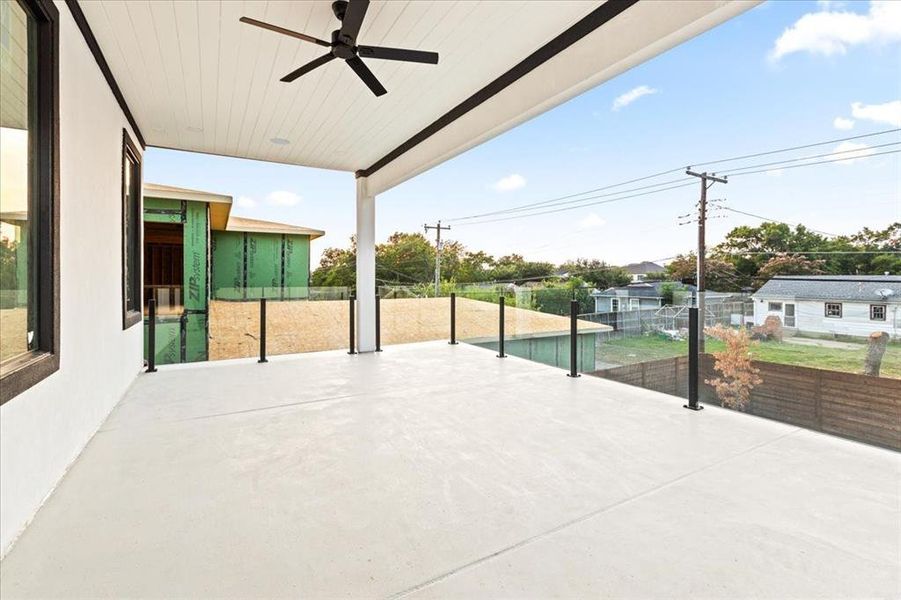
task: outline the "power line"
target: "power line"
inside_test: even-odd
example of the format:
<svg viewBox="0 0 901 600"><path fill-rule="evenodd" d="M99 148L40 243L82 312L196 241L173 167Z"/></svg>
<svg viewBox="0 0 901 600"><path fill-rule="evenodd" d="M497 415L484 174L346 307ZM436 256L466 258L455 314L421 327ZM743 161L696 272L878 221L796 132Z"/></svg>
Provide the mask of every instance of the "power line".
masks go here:
<svg viewBox="0 0 901 600"><path fill-rule="evenodd" d="M446 223L480 218L497 214L503 214L551 204L589 194L662 176L668 174L682 171L685 167L680 167L625 181L541 201L520 205L514 207L449 219L445 219ZM721 159L691 164L694 166L699 166L717 164L793 151L847 141L856 140L898 132L901 128L897 128L853 136L832 139L813 143ZM737 167L732 170L739 170L749 168L756 168L757 166ZM778 162L789 162L807 159L788 159ZM860 149L854 149L846 152L860 151ZM590 199L582 198L573 202ZM657 185L666 185L666 183L654 184ZM627 192L632 190L624 190L620 193Z"/></svg>
<svg viewBox="0 0 901 600"><path fill-rule="evenodd" d="M720 174L733 177L739 171L761 167L776 166L775 168L784 168L784 164L792 162L796 162L839 155L863 152L865 150L901 145L901 142L890 142L890 143L838 151L822 154L783 160L737 168L728 170ZM864 155L860 157L852 157L842 158L838 160L855 160L858 158L863 158L870 155Z"/></svg>
<svg viewBox="0 0 901 600"><path fill-rule="evenodd" d="M581 192L558 197L547 200L521 205L515 207L473 215L446 220L453 222L478 218L480 217L523 210L533 207L554 203L572 198L637 182L658 177L663 175L682 171L682 168L677 168L642 177ZM618 192L608 195L615 195L632 191L646 189L653 187L665 185L683 180L684 178L680 179L651 185ZM590 198L580 198L571 202L578 202ZM565 202L562 204L567 204L570 202Z"/></svg>
<svg viewBox="0 0 901 600"><path fill-rule="evenodd" d="M530 217L578 209L597 205L610 203L632 198L640 197L666 191L695 185L694 182L688 182L673 186L631 195L578 205L546 210L522 215L517 215L494 219L490 219L467 223L458 224L458 227L496 222ZM585 200L590 200L594 198L586 198Z"/></svg>
<svg viewBox="0 0 901 600"><path fill-rule="evenodd" d="M553 206L559 206L568 205L595 199L616 196L623 194L650 189L671 184L683 182L687 179L684 177L667 181L610 193L580 198L563 202L554 202ZM478 216L480 217L511 213L525 211L529 211L540 207L534 205L541 204L548 204L552 201L546 201L541 203L536 203L532 205L526 205L484 213ZM472 219L479 218L473 215L472 217L463 217L457 220Z"/></svg>
<svg viewBox="0 0 901 600"><path fill-rule="evenodd" d="M775 150L767 151L741 156L699 163L692 163L692 166L700 166L718 164L725 162L729 162L762 156L804 149L836 143L877 136L901 131L901 127L892 129L870 133L818 142L814 143Z"/></svg>
<svg viewBox="0 0 901 600"><path fill-rule="evenodd" d="M892 150L890 151L879 152L857 157L845 157L808 163L792 165L787 165L777 168L782 169L788 169L812 166L852 160L862 160L884 155L895 154L901 152L901 150ZM760 173L774 170L771 168L757 170L729 175L731 177L735 177Z"/></svg>
<svg viewBox="0 0 901 600"><path fill-rule="evenodd" d="M457 227L497 222L567 211L639 197L647 195L694 185L692 182L644 192L638 194L628 195L596 202L592 202L571 206L494 219L489 219L459 224ZM792 165L788 164L777 168L788 169L813 166L851 160L862 160L884 155L901 153L901 150L891 150L858 157L846 157ZM729 175L733 177L755 174L773 170L773 167ZM580 202L594 199L594 197L579 199ZM754 168L761 165L754 165L745 168ZM791 159L786 162L799 159Z"/></svg>
<svg viewBox="0 0 901 600"><path fill-rule="evenodd" d="M798 224L793 224L783 221L766 217L725 206L720 207L725 210L759 219L764 221L782 224L792 227L797 227ZM831 237L840 237L840 235L826 232L810 228L806 228L810 231Z"/></svg>

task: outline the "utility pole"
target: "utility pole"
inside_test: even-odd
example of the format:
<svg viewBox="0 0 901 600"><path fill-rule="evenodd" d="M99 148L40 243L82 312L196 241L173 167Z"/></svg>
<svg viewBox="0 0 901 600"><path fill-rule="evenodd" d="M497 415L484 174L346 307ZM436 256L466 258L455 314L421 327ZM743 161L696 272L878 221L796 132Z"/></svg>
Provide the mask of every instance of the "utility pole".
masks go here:
<svg viewBox="0 0 901 600"><path fill-rule="evenodd" d="M706 242L706 233L705 228L707 217L707 190L715 183L729 183L725 177L721 178L707 172L699 173L693 171L688 168L686 174L700 179L701 188L698 217L698 238L696 283L697 287L696 300L699 316L699 332L698 347L700 352L704 353L704 329L706 322L705 302Z"/></svg>
<svg viewBox="0 0 901 600"><path fill-rule="evenodd" d="M442 230L448 231L452 228L449 226L442 226L440 219L436 225L432 225L424 224L424 228L426 235L432 229L436 230L436 254L435 277L435 297L440 297L440 275L441 253L442 248L441 243L441 234Z"/></svg>

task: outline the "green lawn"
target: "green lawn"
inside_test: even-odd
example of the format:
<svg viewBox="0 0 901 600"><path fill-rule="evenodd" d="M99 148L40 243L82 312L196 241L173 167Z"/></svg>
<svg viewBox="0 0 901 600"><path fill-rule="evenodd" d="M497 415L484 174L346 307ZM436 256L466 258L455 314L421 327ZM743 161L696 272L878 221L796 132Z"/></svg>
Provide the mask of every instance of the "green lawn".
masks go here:
<svg viewBox="0 0 901 600"><path fill-rule="evenodd" d="M793 344L782 342L760 342L752 346L751 353L755 360L853 373L860 373L863 369L866 346L860 343L855 349L819 347ZM651 336L606 341L600 346L597 358L599 362L625 365L678 356L686 356L688 349L687 341L672 341ZM901 378L901 344L889 344L883 359L880 375L884 377ZM715 352L723 349L723 343L717 340L708 340L706 346L707 352Z"/></svg>

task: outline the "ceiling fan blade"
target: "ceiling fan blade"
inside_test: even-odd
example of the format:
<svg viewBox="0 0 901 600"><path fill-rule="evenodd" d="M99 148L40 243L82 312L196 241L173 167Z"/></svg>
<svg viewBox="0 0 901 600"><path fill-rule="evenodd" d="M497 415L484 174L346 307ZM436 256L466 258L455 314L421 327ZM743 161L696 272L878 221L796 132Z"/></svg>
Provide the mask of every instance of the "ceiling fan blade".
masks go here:
<svg viewBox="0 0 901 600"><path fill-rule="evenodd" d="M326 54L302 66L288 74L281 79L282 82L291 82L303 75L329 62L335 58L335 56L331 54Z"/></svg>
<svg viewBox="0 0 901 600"><path fill-rule="evenodd" d="M326 47L331 47L332 44L323 40L301 33L297 32L275 25L263 22L243 15L238 21L259 27L285 35Z"/></svg>
<svg viewBox="0 0 901 600"><path fill-rule="evenodd" d="M350 45L353 45L359 32L369 4L369 0L350 0L343 19L339 35L344 42Z"/></svg>
<svg viewBox="0 0 901 600"><path fill-rule="evenodd" d="M431 64L438 64L439 54L434 52L373 46L361 46L358 47L359 56L366 58L413 62Z"/></svg>
<svg viewBox="0 0 901 600"><path fill-rule="evenodd" d="M366 84L376 96L385 95L387 91L359 57L356 56L346 60L347 63Z"/></svg>

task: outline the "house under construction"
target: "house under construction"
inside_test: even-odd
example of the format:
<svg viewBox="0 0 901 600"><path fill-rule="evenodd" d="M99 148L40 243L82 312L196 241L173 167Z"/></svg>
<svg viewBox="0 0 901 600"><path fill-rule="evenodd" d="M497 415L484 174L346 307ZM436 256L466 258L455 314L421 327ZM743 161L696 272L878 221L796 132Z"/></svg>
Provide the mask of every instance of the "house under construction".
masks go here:
<svg viewBox="0 0 901 600"><path fill-rule="evenodd" d="M144 187L143 225L144 245L145 359L147 355L147 309L150 298L156 300L157 313L155 358L158 364L203 361L209 357L209 299L240 300L265 298L300 299L308 297L310 276L310 242L325 233L320 230L229 215L233 200L230 196L147 183Z"/></svg>

